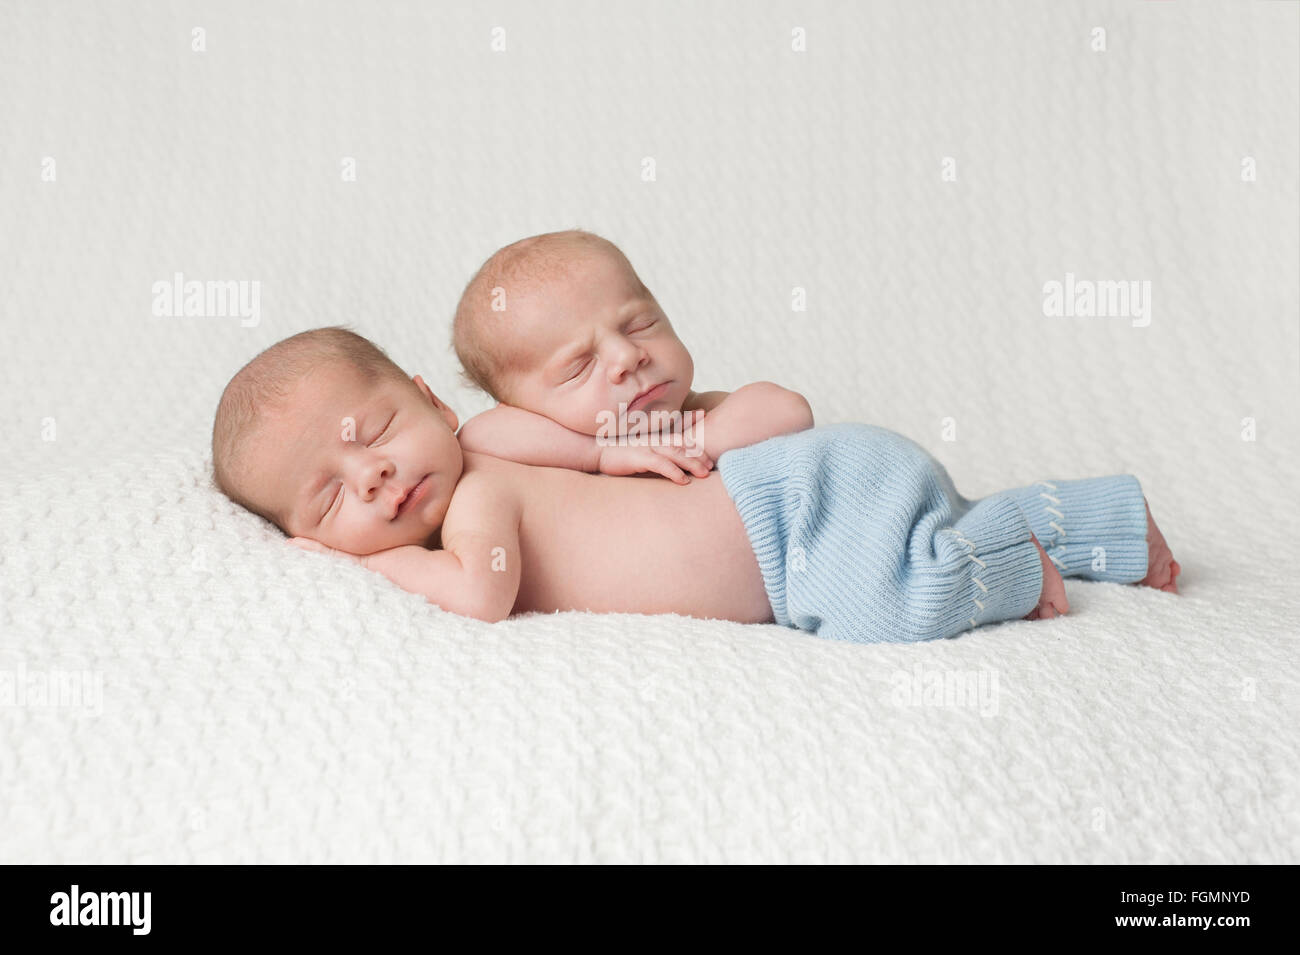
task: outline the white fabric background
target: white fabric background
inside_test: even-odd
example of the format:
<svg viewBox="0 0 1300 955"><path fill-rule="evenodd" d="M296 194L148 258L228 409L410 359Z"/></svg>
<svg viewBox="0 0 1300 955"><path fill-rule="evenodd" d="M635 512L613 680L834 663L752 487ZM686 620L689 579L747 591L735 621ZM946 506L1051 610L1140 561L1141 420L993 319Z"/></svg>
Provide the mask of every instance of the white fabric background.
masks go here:
<svg viewBox="0 0 1300 955"><path fill-rule="evenodd" d="M1294 3L218 3L6 2L0 5L0 388L0 675L88 668L104 681L100 707L0 705L0 861L797 861L1300 862L1295 565L1300 224L1300 11ZM362 569L295 551L211 489L206 448L216 401L229 375L260 349L303 328L346 322L426 379L465 417L489 405L458 382L448 322L465 280L492 249L523 235L579 225L621 244L692 350L703 389L769 378L804 392L821 423L861 419L909 434L944 462L968 497L1046 478L1136 473L1184 569L1182 596L1072 580L1068 619L1013 623L923 646L843 646L778 628L664 618L562 614L487 625L445 614ZM185 277L261 281L261 323L151 315L153 281ZM1043 316L1042 285L1065 277L1150 280L1153 321ZM900 705L899 679L997 679L991 706ZM791 312L792 287L807 288L807 312ZM1241 182L1242 157L1256 158L1258 181ZM343 156L356 157L357 182L341 181ZM957 182L940 181L944 156L957 160ZM791 51L791 28L806 29L807 51ZM1095 26L1107 29L1107 51L1089 49ZM191 28L206 30L206 52L191 51ZM56 159L57 181L41 181L42 158Z"/></svg>

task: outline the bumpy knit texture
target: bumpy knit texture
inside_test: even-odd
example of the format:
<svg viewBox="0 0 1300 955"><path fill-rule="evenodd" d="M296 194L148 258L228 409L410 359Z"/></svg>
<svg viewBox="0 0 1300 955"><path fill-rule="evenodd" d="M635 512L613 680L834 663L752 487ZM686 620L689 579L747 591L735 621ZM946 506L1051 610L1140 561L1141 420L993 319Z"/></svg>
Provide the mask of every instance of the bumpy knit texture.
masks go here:
<svg viewBox="0 0 1300 955"><path fill-rule="evenodd" d="M1042 484L972 501L959 494L945 468L915 442L883 428L861 424L843 424L780 437L721 455L717 466L742 517L757 556L776 621L832 639L869 643L926 640L951 636L982 624L1021 618L1037 604L1042 584L1042 564L1030 534L1057 551L1052 560L1075 576L1087 576L1094 550L1114 557L1090 577L1131 584L1146 574L1145 515L1139 482L1129 475Z"/></svg>

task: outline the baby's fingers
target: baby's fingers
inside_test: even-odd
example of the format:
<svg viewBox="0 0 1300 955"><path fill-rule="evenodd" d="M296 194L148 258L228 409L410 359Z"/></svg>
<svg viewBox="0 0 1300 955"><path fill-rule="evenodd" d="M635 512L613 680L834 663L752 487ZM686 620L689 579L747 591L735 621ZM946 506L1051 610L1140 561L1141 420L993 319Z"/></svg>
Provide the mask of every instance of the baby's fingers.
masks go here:
<svg viewBox="0 0 1300 955"><path fill-rule="evenodd" d="M686 449L667 446L661 446L654 449L658 454L669 459L682 469L689 471L697 477L707 477L713 466L712 460L702 452L692 454Z"/></svg>
<svg viewBox="0 0 1300 955"><path fill-rule="evenodd" d="M713 459L702 451L692 455L689 451L684 453L687 460L696 464L703 470L703 477L716 466Z"/></svg>
<svg viewBox="0 0 1300 955"><path fill-rule="evenodd" d="M647 461L647 470L657 473L681 485L689 483L690 479L672 460L660 455L653 455L651 460Z"/></svg>
<svg viewBox="0 0 1300 955"><path fill-rule="evenodd" d="M689 471L697 477L707 477L712 467L712 462L704 455L691 456L682 450L673 456L673 460L681 467Z"/></svg>

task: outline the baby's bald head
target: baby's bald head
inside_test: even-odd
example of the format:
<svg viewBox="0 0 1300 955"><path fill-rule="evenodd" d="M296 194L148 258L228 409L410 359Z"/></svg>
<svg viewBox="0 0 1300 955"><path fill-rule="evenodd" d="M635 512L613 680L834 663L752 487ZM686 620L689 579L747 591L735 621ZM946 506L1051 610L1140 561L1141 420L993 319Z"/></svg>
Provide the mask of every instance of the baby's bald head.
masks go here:
<svg viewBox="0 0 1300 955"><path fill-rule="evenodd" d="M284 515L273 513L266 503L252 499L250 477L258 465L250 453L252 440L267 417L282 409L304 377L325 365L338 364L352 370L368 385L387 378L416 387L409 377L378 347L367 339L342 326L312 329L282 340L259 353L232 377L222 394L215 417L212 435L213 477L218 488L235 502L284 529Z"/></svg>
<svg viewBox="0 0 1300 955"><path fill-rule="evenodd" d="M453 345L466 375L472 383L499 401L510 402L509 373L517 370L518 350L513 347L517 342L511 332L516 323L509 322L512 300L571 276L575 265L587 256L602 255L614 258L625 268L637 285L644 289L630 263L616 245L595 234L580 230L567 230L532 236L507 245L491 255L468 283L457 307L453 324Z"/></svg>

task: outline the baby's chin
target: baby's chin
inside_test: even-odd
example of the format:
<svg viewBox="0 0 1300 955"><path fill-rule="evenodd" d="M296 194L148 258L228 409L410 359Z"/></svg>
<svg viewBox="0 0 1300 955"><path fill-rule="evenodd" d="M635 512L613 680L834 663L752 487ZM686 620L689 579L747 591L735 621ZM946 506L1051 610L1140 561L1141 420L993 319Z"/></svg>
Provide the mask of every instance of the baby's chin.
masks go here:
<svg viewBox="0 0 1300 955"><path fill-rule="evenodd" d="M690 392L689 385L684 386L674 381L661 397L647 405L631 411L624 406L615 405L594 411L583 409L565 413L565 409L552 406L538 412L575 432L596 437L627 433L629 429L644 428L650 424L642 419L641 415L681 415L683 403ZM679 422L675 421L665 423L678 428Z"/></svg>
<svg viewBox="0 0 1300 955"><path fill-rule="evenodd" d="M600 412L596 427L581 429L582 433L591 434L598 437L604 435L626 434L631 431L658 430L672 429L681 430L685 424L680 400L675 402L670 399L656 401L646 406L630 411L623 409L621 418L619 407Z"/></svg>

